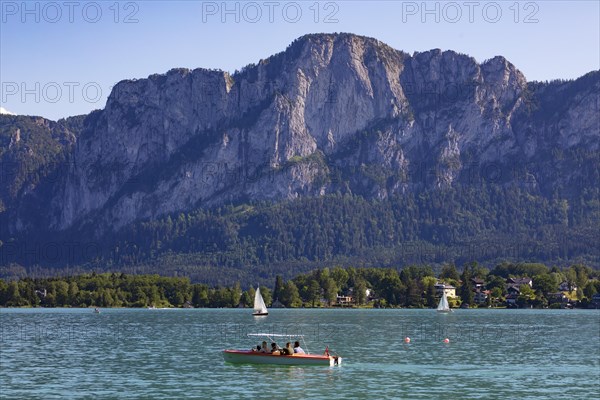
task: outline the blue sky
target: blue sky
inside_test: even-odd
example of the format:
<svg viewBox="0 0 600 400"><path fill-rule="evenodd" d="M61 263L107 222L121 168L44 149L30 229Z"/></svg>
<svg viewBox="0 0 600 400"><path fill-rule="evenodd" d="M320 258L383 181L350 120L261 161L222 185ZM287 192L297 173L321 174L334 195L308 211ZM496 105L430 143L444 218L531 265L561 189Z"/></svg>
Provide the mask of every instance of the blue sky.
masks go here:
<svg viewBox="0 0 600 400"><path fill-rule="evenodd" d="M433 2L411 1L248 1L234 2L212 1L40 1L1 1L0 6L0 106L17 114L40 115L52 119L85 113L104 106L112 85L123 79L144 78L154 73L163 73L174 67L223 69L230 72L284 50L294 39L307 33L324 32L349 32L374 37L396 48L410 53L438 48L469 54L480 62L501 54L520 69L529 80L571 79L600 68L600 1L477 1Z"/></svg>

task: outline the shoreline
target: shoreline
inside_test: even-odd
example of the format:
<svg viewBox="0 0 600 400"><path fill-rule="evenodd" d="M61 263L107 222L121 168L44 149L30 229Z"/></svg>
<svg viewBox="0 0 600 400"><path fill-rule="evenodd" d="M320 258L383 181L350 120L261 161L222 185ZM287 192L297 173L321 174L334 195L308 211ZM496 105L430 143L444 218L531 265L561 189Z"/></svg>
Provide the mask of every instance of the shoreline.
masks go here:
<svg viewBox="0 0 600 400"><path fill-rule="evenodd" d="M0 310L33 309L62 309L85 310L95 311L95 309L101 310L144 310L153 311L176 310L222 310L226 309L233 310L252 310L252 308L230 307L159 307L155 308L145 307L96 307L92 306L86 307L68 307L70 306L58 307L30 306L0 306ZM373 310L427 310L436 311L436 308L400 307L337 307L298 307L276 308L269 308L269 312L276 310ZM469 308L452 308L453 312L460 311L487 310L547 310L551 311L562 310L600 310L600 307L571 307L556 308L544 307L546 308L534 307L521 308L515 307L471 307Z"/></svg>

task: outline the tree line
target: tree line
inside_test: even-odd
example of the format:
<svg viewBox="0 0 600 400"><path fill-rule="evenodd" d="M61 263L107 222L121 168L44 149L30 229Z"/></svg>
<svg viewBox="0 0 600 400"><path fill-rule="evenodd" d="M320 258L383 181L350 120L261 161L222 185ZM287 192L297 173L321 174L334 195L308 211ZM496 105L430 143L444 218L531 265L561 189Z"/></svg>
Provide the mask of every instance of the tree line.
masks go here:
<svg viewBox="0 0 600 400"><path fill-rule="evenodd" d="M436 307L439 298L434 285L439 282L456 286L458 297L450 299L453 307L465 303L473 307L475 291L473 285L474 277L484 282L484 287L490 293L484 306L501 305L507 293L507 278L529 276L533 281L533 286L523 285L518 300L519 306L547 307L552 301L552 294L557 292L559 284L564 283L570 288L566 292L570 299L585 307L589 304L594 294L600 293L600 272L583 265L573 265L566 269L550 268L540 263L499 263L491 271L475 262L464 264L460 273L454 264L446 264L436 275L430 266L410 266L402 269L390 268L323 268L304 273L286 281L279 274L275 279L272 287L260 287L261 293L267 305L272 307L275 303L287 307L319 307L336 305L338 295L352 295L352 306L395 307ZM67 277L41 278L28 278L8 281L0 280L0 306L17 307L151 307L252 307L255 293L255 287L242 288L239 282L229 286L212 286L202 283L192 283L188 277L165 277L157 275L133 275L122 273L93 273Z"/></svg>

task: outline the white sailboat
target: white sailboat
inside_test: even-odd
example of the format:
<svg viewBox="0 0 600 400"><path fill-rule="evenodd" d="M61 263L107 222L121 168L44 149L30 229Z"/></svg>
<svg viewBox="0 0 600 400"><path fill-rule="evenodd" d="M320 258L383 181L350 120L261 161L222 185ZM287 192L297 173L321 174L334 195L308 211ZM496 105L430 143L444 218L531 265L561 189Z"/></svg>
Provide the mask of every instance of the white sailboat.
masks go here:
<svg viewBox="0 0 600 400"><path fill-rule="evenodd" d="M259 287L257 287L255 295L254 304L254 310L253 315L256 316L266 316L268 315L268 311L261 294L260 291Z"/></svg>
<svg viewBox="0 0 600 400"><path fill-rule="evenodd" d="M442 291L442 298L441 298L436 311L445 313L452 312L452 310L449 306L449 305L445 291Z"/></svg>

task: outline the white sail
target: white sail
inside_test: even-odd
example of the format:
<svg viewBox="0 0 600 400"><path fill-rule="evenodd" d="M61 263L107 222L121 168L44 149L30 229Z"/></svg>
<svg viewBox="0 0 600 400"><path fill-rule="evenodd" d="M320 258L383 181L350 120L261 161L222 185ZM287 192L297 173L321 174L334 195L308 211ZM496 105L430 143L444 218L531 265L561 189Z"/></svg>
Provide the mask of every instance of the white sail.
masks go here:
<svg viewBox="0 0 600 400"><path fill-rule="evenodd" d="M442 298L441 298L437 308L437 311L443 312L447 312L450 311L449 303L448 302L445 291L443 291Z"/></svg>
<svg viewBox="0 0 600 400"><path fill-rule="evenodd" d="M254 308L255 314L266 314L268 313L267 308L261 295L259 287L257 287L255 295L254 304Z"/></svg>

